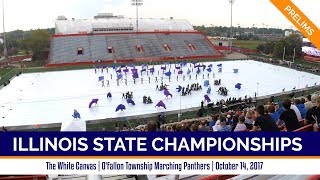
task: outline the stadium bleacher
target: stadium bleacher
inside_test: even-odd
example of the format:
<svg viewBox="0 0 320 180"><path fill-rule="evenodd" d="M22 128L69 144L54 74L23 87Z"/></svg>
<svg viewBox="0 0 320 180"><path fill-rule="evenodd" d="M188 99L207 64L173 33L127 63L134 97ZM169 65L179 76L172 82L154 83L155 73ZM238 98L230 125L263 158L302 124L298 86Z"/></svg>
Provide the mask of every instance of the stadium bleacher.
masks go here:
<svg viewBox="0 0 320 180"><path fill-rule="evenodd" d="M87 34L83 35L57 35L52 38L51 43L51 48L49 58L49 66L54 64L77 63L87 63L95 60L99 60L112 62L116 59L118 62L127 61L134 61L139 58L150 59L156 58L163 59L185 58L189 59L194 58L213 58L222 56L205 37L204 35L199 32L154 32L152 33L143 32L139 33L106 34L97 34L91 35ZM137 50L137 46L142 47L143 51L142 52ZM188 44L193 45L194 49L189 48ZM169 50L166 50L165 46L169 46ZM108 49L112 49L112 51L108 53ZM78 52L79 47L82 52Z"/></svg>

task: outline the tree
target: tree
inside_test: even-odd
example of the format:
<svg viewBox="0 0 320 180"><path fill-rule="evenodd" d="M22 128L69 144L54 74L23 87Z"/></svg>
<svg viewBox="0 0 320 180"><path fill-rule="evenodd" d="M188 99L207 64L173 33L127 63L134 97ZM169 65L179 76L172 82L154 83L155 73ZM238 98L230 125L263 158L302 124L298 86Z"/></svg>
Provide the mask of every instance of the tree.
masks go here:
<svg viewBox="0 0 320 180"><path fill-rule="evenodd" d="M31 36L23 41L23 46L25 50L26 51L31 50L33 54L33 60L43 60L47 59L48 52L50 44L50 34L45 30L36 30L31 32Z"/></svg>
<svg viewBox="0 0 320 180"><path fill-rule="evenodd" d="M300 57L303 55L302 52L302 40L300 36L296 34L293 34L289 36L282 39L277 43L275 44L274 49L274 56L278 58L282 58L283 56L284 46L285 48L285 55L293 58L294 50L295 52L296 57Z"/></svg>
<svg viewBox="0 0 320 180"><path fill-rule="evenodd" d="M274 56L278 58L282 58L285 45L282 40L278 42L277 42L274 47Z"/></svg>

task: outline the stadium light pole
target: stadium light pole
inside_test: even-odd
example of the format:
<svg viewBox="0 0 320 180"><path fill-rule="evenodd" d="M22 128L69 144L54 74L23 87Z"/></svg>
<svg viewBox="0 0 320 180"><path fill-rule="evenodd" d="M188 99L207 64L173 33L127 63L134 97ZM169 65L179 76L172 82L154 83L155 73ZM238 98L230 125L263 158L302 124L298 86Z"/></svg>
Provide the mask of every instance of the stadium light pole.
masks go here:
<svg viewBox="0 0 320 180"><path fill-rule="evenodd" d="M233 30L232 32L233 24L232 26L233 20L233 5L235 0L228 0L230 4L231 8L231 20L230 35L230 39L229 43L230 47L230 53L232 53L232 44Z"/></svg>
<svg viewBox="0 0 320 180"><path fill-rule="evenodd" d="M2 0L2 4L3 16L3 40L4 52L3 52L5 60L5 64L8 65L8 56L6 43L6 39L5 26L5 20L4 5L4 0Z"/></svg>
<svg viewBox="0 0 320 180"><path fill-rule="evenodd" d="M264 29L265 25L266 24L262 23L263 31L263 41L265 38L265 33Z"/></svg>
<svg viewBox="0 0 320 180"><path fill-rule="evenodd" d="M252 29L252 35L254 35L255 34L254 29L255 24L253 24Z"/></svg>
<svg viewBox="0 0 320 180"><path fill-rule="evenodd" d="M136 30L138 33L139 29L139 18L138 11L138 7L143 5L143 1L141 0L131 0L131 4L132 6L136 6Z"/></svg>

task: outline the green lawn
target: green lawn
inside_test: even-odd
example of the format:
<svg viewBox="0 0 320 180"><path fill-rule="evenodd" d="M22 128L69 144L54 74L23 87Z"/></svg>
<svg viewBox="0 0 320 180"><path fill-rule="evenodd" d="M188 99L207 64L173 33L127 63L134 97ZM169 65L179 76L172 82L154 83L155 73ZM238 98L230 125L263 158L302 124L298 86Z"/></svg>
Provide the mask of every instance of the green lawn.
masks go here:
<svg viewBox="0 0 320 180"><path fill-rule="evenodd" d="M1 77L6 74L13 69L9 69L1 68L0 71L0 75Z"/></svg>
<svg viewBox="0 0 320 180"><path fill-rule="evenodd" d="M240 48L244 48L249 49L256 50L257 46L261 44L265 44L267 42L263 41L245 40L235 40L237 41L233 41L233 45L235 46L239 46Z"/></svg>

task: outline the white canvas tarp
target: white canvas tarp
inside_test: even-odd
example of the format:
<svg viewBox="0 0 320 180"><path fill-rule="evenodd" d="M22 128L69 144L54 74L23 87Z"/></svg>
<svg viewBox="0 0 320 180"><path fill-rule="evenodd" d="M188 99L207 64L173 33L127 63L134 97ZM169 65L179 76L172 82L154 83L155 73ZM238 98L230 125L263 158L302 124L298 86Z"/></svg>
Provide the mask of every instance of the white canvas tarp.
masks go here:
<svg viewBox="0 0 320 180"><path fill-rule="evenodd" d="M72 120L70 121L62 122L61 127L61 132L74 132L72 131L80 132L78 131L82 132L85 132L86 130L86 122L83 120Z"/></svg>

